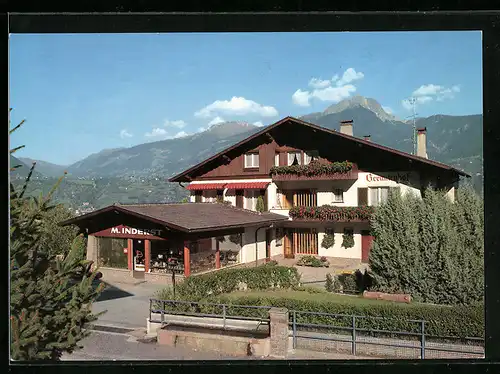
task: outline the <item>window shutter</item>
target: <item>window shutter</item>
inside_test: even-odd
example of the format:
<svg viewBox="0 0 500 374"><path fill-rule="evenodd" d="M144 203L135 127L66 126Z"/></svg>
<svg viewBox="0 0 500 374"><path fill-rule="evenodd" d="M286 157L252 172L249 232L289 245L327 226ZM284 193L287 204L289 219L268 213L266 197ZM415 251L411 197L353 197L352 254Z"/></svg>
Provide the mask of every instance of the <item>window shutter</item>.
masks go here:
<svg viewBox="0 0 500 374"><path fill-rule="evenodd" d="M368 205L368 188L358 188L358 206L364 206Z"/></svg>

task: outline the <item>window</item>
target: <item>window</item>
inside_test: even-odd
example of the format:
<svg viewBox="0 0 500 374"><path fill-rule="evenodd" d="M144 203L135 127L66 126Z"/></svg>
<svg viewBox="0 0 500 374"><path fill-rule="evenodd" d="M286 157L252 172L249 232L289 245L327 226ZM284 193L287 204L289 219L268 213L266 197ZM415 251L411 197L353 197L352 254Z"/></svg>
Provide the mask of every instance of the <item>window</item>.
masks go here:
<svg viewBox="0 0 500 374"><path fill-rule="evenodd" d="M253 153L249 153L245 154L245 168L258 168L259 166L259 153L255 152L251 152Z"/></svg>
<svg viewBox="0 0 500 374"><path fill-rule="evenodd" d="M221 190L217 190L216 197L217 195L217 200L218 202L222 202L223 200L223 192L225 191Z"/></svg>
<svg viewBox="0 0 500 374"><path fill-rule="evenodd" d="M202 201L203 191L201 190L196 190L195 193L195 202L197 203L201 203Z"/></svg>
<svg viewBox="0 0 500 374"><path fill-rule="evenodd" d="M280 164L280 156L279 158L280 154L279 153L275 153L274 162L274 166L279 166Z"/></svg>
<svg viewBox="0 0 500 374"><path fill-rule="evenodd" d="M295 152L288 152L288 164L289 166L295 163L295 159L300 166L301 163L301 152L299 151Z"/></svg>
<svg viewBox="0 0 500 374"><path fill-rule="evenodd" d="M308 165L311 161L317 159L318 157L318 152L317 150L314 150L310 151L305 151L304 154L304 165Z"/></svg>
<svg viewBox="0 0 500 374"><path fill-rule="evenodd" d="M389 192L389 188L387 187L381 187L377 188L369 188L369 195L370 205L375 206L381 205L381 204L386 202L388 197Z"/></svg>
<svg viewBox="0 0 500 374"><path fill-rule="evenodd" d="M334 202L337 203L342 203L343 201L343 189L334 189L333 194L334 192Z"/></svg>
<svg viewBox="0 0 500 374"><path fill-rule="evenodd" d="M213 203L216 202L217 197L216 192L216 190L209 190L205 191L205 202Z"/></svg>
<svg viewBox="0 0 500 374"><path fill-rule="evenodd" d="M256 211L256 207L258 196L260 196L260 191L258 190L247 190L246 193L246 205L245 209Z"/></svg>

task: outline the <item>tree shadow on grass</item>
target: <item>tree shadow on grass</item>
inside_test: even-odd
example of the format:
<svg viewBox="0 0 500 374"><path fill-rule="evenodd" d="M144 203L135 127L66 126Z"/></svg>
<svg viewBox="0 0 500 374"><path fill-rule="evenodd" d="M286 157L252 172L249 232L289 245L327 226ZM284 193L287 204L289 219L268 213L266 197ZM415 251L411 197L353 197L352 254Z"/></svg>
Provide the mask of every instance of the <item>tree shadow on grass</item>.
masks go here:
<svg viewBox="0 0 500 374"><path fill-rule="evenodd" d="M106 282L100 280L96 282L96 287L102 284L104 285L104 289L96 300L95 302L104 301L122 298L133 296L134 295L130 293L112 285Z"/></svg>

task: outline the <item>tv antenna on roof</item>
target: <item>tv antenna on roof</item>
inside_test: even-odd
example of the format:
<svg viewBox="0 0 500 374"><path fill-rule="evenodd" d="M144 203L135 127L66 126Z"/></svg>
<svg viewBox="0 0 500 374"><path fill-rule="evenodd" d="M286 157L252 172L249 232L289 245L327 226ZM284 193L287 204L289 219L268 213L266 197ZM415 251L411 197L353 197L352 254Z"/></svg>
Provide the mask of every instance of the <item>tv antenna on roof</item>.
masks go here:
<svg viewBox="0 0 500 374"><path fill-rule="evenodd" d="M416 115L417 117L416 108L416 101L417 101L415 97L412 97L406 100L412 105L412 108L413 114L405 118L412 118L412 124L413 134L412 139L413 149L413 153L415 156L417 152L416 129Z"/></svg>

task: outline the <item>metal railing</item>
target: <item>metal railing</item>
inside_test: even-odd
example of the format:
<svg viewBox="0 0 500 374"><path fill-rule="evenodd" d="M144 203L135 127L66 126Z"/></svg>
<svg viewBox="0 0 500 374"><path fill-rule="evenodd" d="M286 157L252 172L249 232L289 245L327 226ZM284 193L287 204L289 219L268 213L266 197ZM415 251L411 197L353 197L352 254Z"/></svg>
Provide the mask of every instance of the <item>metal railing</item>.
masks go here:
<svg viewBox="0 0 500 374"><path fill-rule="evenodd" d="M418 328L418 332L385 330L362 328L357 326L358 322L362 320L373 319L382 319L389 320L392 318L371 316L362 316L342 314L335 314L316 312L290 311L290 324L292 328L292 333L293 349L297 347L297 338L328 341L335 341L347 343L351 343L351 354L356 356L357 348L357 344L366 344L402 348L407 348L420 349L420 358L425 360L425 355L427 350L466 354L481 355L478 351L449 349L442 347L433 347L426 345L426 338L431 338L434 340L465 340L471 342L484 342L484 338L467 338L436 336L426 334L426 320L406 320L406 322L413 324ZM402 344L386 341L377 341L359 340L358 333L366 333L370 335L378 334L386 336L396 336L417 337L420 343L419 345ZM297 322L297 314L350 319L350 326L339 326L328 324L318 324ZM332 330L331 329L350 332L350 339L347 339L325 334L314 336L300 334L300 327L309 328L318 331Z"/></svg>
<svg viewBox="0 0 500 374"><path fill-rule="evenodd" d="M273 307L267 306L256 306L229 304L198 302L175 300L150 299L149 316L149 322L166 324L165 315L175 315L196 317L217 318L222 319L223 323L223 328L226 328L226 324L227 320L237 320L254 321L259 322L259 326L262 324L270 325L270 320L268 310ZM252 314L248 311L261 311L266 311L266 317L257 315L251 316L241 314ZM238 309L247 311L247 313L232 314L231 310ZM153 314L160 314L160 320L152 320ZM202 311L215 311L219 309L220 313L206 313Z"/></svg>

